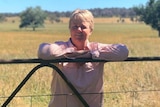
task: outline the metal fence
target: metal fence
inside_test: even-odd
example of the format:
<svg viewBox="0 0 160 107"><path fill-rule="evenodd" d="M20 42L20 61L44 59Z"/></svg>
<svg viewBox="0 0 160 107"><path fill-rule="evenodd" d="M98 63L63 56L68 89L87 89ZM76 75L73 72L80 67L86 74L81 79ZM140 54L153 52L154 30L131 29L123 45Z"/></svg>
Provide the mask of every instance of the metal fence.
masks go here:
<svg viewBox="0 0 160 107"><path fill-rule="evenodd" d="M34 73L39 69L46 66L49 67L50 67L57 71L57 72L62 78L70 88L73 92L73 94L77 96L80 101L81 101L84 106L85 107L89 107L89 106L86 101L85 101L81 95L84 93L79 93L74 87L71 83L65 76L58 67L55 66L54 63L65 62L111 62L106 60L90 59L84 59L80 58L82 59L59 59L51 60L33 59L20 59L6 60L0 59L0 64L22 64L37 63L38 65L33 68L26 76L13 92L11 94L7 99L2 105L2 107L4 107L8 106L11 101L15 97L27 97L31 99L30 102L30 107L32 107L32 99L35 97L41 97L52 96L56 96L54 95L42 95L24 96L16 96L16 95L21 89ZM119 93L132 93L132 107L134 107L134 99L136 95L136 93L147 92L160 92L160 89L156 89L158 90L143 90L137 91L139 90L131 91L122 91L118 92L118 91L113 92L96 93L86 93L89 94L98 94ZM125 60L125 62L142 61L160 61L160 57L129 57L129 58ZM1 98L7 98L2 96ZM117 62L119 62L118 60ZM67 94L66 96L68 96Z"/></svg>

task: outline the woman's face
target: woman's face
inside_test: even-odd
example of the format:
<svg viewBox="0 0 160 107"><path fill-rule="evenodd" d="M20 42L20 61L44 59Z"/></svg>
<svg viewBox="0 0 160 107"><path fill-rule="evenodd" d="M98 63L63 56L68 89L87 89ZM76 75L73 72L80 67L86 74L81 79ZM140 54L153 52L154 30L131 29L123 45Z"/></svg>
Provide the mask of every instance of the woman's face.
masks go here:
<svg viewBox="0 0 160 107"><path fill-rule="evenodd" d="M81 42L84 43L86 41L88 41L90 34L91 36L92 30L90 28L90 23L88 22L80 22L78 23L71 23L70 30L71 38L73 43Z"/></svg>

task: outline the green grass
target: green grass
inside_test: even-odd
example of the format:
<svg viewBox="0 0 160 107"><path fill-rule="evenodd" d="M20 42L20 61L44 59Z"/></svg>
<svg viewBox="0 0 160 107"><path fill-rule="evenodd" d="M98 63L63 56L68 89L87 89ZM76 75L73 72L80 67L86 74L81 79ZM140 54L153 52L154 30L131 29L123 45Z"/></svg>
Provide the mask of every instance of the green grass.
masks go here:
<svg viewBox="0 0 160 107"><path fill-rule="evenodd" d="M104 92L121 92L119 93L106 93L104 99L105 107L127 107L131 106L138 107L156 107L160 106L160 91L144 91L137 93L122 93L126 91L137 90L160 90L160 83L159 85L160 78L160 69L159 62L111 62L105 64L104 81ZM40 28L33 32L32 29L19 29L18 26L19 23L9 23L0 23L0 59L14 59L33 58L37 58L37 51L39 44L43 42L47 42L51 43L55 41L60 40L66 41L69 37L68 25L63 23L59 24L49 24L45 25L45 28ZM127 45L130 52L129 56L135 56L139 57L144 56L160 56L160 39L157 32L144 24L118 24L100 23L96 23L94 31L90 38L90 41L106 43L123 43ZM0 65L0 97L9 96L12 92L22 80L36 64L17 64L13 65L9 64L10 65ZM50 82L52 78L52 70L46 67L37 71L26 84L17 95L20 96L39 95L43 95L50 94ZM30 107L32 101L32 107L46 107L49 100L49 96L40 96L42 97L36 96L38 97L33 97L31 102L31 97L27 97L23 98L21 97L17 97L10 103L10 107ZM0 106L5 100L5 98L0 98Z"/></svg>

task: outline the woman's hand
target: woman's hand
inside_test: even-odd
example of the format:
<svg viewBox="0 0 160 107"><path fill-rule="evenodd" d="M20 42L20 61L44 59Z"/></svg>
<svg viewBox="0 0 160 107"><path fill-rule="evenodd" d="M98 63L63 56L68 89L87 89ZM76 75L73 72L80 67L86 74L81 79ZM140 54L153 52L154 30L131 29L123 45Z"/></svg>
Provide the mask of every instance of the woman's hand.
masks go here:
<svg viewBox="0 0 160 107"><path fill-rule="evenodd" d="M91 54L89 50L78 50L80 51L75 51L71 53L67 53L63 55L65 56L63 57L71 59L80 58L91 58Z"/></svg>

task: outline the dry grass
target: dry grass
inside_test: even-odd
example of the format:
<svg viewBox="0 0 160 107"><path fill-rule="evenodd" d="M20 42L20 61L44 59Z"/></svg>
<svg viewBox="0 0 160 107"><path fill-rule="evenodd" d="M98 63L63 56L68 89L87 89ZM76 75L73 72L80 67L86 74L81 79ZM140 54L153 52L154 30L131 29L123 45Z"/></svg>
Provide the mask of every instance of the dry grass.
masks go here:
<svg viewBox="0 0 160 107"><path fill-rule="evenodd" d="M150 91L152 90L160 90L160 69L159 62L111 62L105 64L104 81L105 84L104 87L105 92L114 92L112 93L106 93L104 99L105 107L128 107L132 106L137 107L156 107L160 106L160 91ZM28 58L37 58L37 49L40 43L45 42L53 42L58 40L62 40L66 41L68 39L69 35L67 24L68 19L64 17L63 21L67 23L55 24L47 24L45 28L41 28L34 32L32 32L32 29L21 29L21 30L17 27L20 22L12 23L6 22L0 24L0 40L1 38L0 47L0 59L10 59L21 58L19 59ZM160 56L160 40L158 37L157 32L151 29L150 27L143 24L119 23L108 23L108 19L99 20L101 19L95 19L96 23L94 32L90 39L92 41L96 41L104 43L123 43L127 45L130 51L130 56ZM36 64L17 64L15 65L0 65L0 97L9 96L19 83L26 75ZM52 70L49 68L42 68L36 72L18 94L18 96L39 95L50 94L50 82L52 78L51 74ZM32 101L32 107L46 107L49 100L49 96L38 96L33 98L29 97L17 97L10 103L10 107L30 107ZM0 106L5 100L5 98L0 98ZM133 91L134 90L141 91L137 93L127 92L128 91ZM115 92L121 92L119 93L113 93ZM106 23L101 23L105 21ZM144 91L148 89L149 91Z"/></svg>

